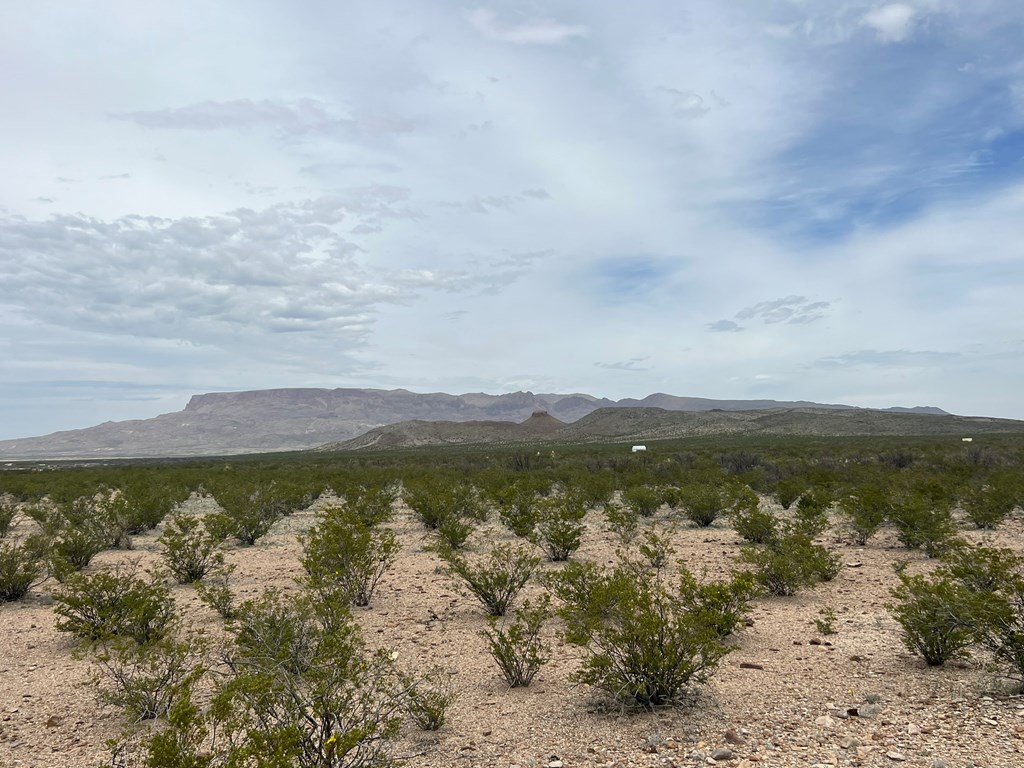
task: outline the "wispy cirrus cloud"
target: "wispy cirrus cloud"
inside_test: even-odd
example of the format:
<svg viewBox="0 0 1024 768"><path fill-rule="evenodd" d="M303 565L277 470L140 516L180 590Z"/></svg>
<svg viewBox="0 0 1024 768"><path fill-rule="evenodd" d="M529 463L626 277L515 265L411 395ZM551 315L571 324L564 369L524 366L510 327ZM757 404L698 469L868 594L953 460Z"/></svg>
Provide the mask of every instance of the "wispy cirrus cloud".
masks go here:
<svg viewBox="0 0 1024 768"><path fill-rule="evenodd" d="M643 366L642 363L650 359L650 355L649 356L635 357L628 360L612 362L595 362L594 366L608 370L638 372L644 372L652 369L648 366Z"/></svg>
<svg viewBox="0 0 1024 768"><path fill-rule="evenodd" d="M116 120L127 121L149 129L205 131L271 129L279 138L294 140L315 137L325 137L337 139L376 138L405 134L414 130L416 123L411 119L391 114L367 113L352 115L326 103L312 99L300 99L295 101L238 99L229 101L205 101L180 107L140 111L113 113L109 116Z"/></svg>

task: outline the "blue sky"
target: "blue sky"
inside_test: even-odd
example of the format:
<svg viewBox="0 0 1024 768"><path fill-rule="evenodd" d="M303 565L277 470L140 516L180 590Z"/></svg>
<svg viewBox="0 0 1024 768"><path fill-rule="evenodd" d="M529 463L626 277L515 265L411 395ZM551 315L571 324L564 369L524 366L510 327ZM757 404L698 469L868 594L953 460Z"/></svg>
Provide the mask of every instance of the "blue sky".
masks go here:
<svg viewBox="0 0 1024 768"><path fill-rule="evenodd" d="M581 391L616 398L660 392L707 397L805 399L869 406L935 405L957 413L1024 418L1024 308L1024 5L1011 0L809 3L803 0L657 2L325 3L91 3L88 7L43 1L0 8L0 96L5 107L0 143L0 440L179 410L192 393L290 386L402 387L418 391Z"/></svg>

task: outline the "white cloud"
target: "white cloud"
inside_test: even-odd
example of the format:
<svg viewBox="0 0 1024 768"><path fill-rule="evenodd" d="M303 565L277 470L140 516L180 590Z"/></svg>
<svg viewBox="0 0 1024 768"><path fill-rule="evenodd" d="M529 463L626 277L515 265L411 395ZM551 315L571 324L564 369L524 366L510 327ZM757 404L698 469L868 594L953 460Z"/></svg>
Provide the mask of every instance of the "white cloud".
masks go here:
<svg viewBox="0 0 1024 768"><path fill-rule="evenodd" d="M475 29L487 38L502 42L517 44L557 45L573 38L588 36L589 32L587 26L566 24L549 19L540 19L519 24L505 25L499 22L496 12L481 8L466 12L466 17Z"/></svg>
<svg viewBox="0 0 1024 768"><path fill-rule="evenodd" d="M862 23L875 31L880 41L886 43L902 42L908 38L911 32L913 23L917 15L916 9L905 3L892 3L872 9L862 17Z"/></svg>

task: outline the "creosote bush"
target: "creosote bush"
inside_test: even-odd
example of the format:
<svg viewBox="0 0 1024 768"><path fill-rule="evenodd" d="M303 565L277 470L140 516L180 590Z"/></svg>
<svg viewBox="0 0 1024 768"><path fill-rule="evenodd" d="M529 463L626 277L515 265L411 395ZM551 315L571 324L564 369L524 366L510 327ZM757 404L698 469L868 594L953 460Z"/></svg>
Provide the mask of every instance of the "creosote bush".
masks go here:
<svg viewBox="0 0 1024 768"><path fill-rule="evenodd" d="M855 543L863 547L890 515L892 504L890 496L886 489L879 484L866 483L839 498L839 509L845 517Z"/></svg>
<svg viewBox="0 0 1024 768"><path fill-rule="evenodd" d="M550 598L546 594L538 604L532 605L528 600L518 609L514 618L499 622L497 618L491 617L490 628L481 632L488 644L488 648L498 667L510 688L529 686L542 665L547 661L545 648L540 637L544 623L550 616Z"/></svg>
<svg viewBox="0 0 1024 768"><path fill-rule="evenodd" d="M490 616L503 616L509 609L522 589L538 567L540 559L524 548L507 545L496 545L485 560L468 561L460 553L450 550L443 550L439 553L446 563L449 575L458 577L477 598Z"/></svg>
<svg viewBox="0 0 1024 768"><path fill-rule="evenodd" d="M642 517L650 517L656 514L663 501L663 493L659 488L649 485L635 485L622 490L622 500L625 505L638 515Z"/></svg>
<svg viewBox="0 0 1024 768"><path fill-rule="evenodd" d="M2 541L0 545L0 603L16 601L25 596L33 586L39 583L44 574L44 568L40 552L30 545Z"/></svg>
<svg viewBox="0 0 1024 768"><path fill-rule="evenodd" d="M164 550L163 554L165 564L178 583L187 584L199 581L209 574L224 567L224 557L219 548L221 539L207 530L196 516L179 512L172 515L165 525L164 530L158 540Z"/></svg>
<svg viewBox="0 0 1024 768"><path fill-rule="evenodd" d="M649 706L676 702L713 672L732 648L722 640L722 624L732 622L714 607L718 600L707 598L706 589L683 567L674 583L654 572L622 560L616 567L608 571L588 563L570 563L547 579L548 588L564 603L559 612L566 623L565 641L585 648L588 653L576 678L612 696Z"/></svg>
<svg viewBox="0 0 1024 768"><path fill-rule="evenodd" d="M534 531L533 540L548 556L551 561L558 562L566 560L580 547L585 527L583 522L586 512L586 507L580 495L570 492L564 492L547 498L541 501L539 519Z"/></svg>
<svg viewBox="0 0 1024 768"><path fill-rule="evenodd" d="M185 642L166 636L141 646L130 640L117 640L99 648L92 658L100 670L94 680L99 686L101 700L120 707L132 723L166 716L180 697L190 695L193 684L205 674L205 667L196 659L202 645L194 637Z"/></svg>
<svg viewBox="0 0 1024 768"><path fill-rule="evenodd" d="M7 537L17 513L17 504L13 502L0 499L0 540Z"/></svg>
<svg viewBox="0 0 1024 768"><path fill-rule="evenodd" d="M419 680L408 674L403 675L403 680L406 686L407 696L406 709L411 719L422 731L437 731L445 724L448 709L455 699L455 693L451 675L442 667L432 667Z"/></svg>
<svg viewBox="0 0 1024 768"><path fill-rule="evenodd" d="M899 601L890 607L890 611L901 628L901 640L909 650L921 656L929 666L938 666L951 659L967 656L969 647L975 639L969 622L971 594L961 583L944 573L910 575L902 570L898 574L900 583L891 593Z"/></svg>
<svg viewBox="0 0 1024 768"><path fill-rule="evenodd" d="M53 594L57 618L56 628L90 644L126 637L140 646L162 639L170 630L175 620L175 607L169 591L161 582L142 579L136 575L136 566L88 574L74 574Z"/></svg>
<svg viewBox="0 0 1024 768"><path fill-rule="evenodd" d="M302 561L310 588L323 596L340 594L347 596L348 601L357 606L369 605L381 579L393 564L400 547L394 532L382 525L370 525L358 505L346 504L326 508L320 513L317 523L304 538L304 555Z"/></svg>
<svg viewBox="0 0 1024 768"><path fill-rule="evenodd" d="M754 577L768 594L776 596L792 596L802 588L833 579L841 567L839 558L822 546L814 543L811 537L795 528L789 528L764 546L747 546L741 550L740 561L753 567Z"/></svg>
<svg viewBox="0 0 1024 768"><path fill-rule="evenodd" d="M969 488L959 497L960 504L971 521L977 529L995 529L1007 518L1016 505L1016 499L1015 488L1004 482L995 481L981 485L977 485Z"/></svg>

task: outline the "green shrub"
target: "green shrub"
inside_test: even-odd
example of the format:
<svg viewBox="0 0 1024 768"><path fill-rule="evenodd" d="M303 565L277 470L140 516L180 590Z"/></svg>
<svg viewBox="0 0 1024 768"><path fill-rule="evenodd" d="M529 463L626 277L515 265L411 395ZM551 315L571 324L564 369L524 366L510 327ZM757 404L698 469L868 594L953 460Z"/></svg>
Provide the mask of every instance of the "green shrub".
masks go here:
<svg viewBox="0 0 1024 768"><path fill-rule="evenodd" d="M185 487L175 487L168 483L142 480L128 483L121 491L128 509L128 534L139 534L157 527L173 510L177 504L189 496Z"/></svg>
<svg viewBox="0 0 1024 768"><path fill-rule="evenodd" d="M762 509L756 496L751 492L752 499L746 495L735 504L730 511L730 519L735 530L743 539L756 544L766 544L775 540L779 535L777 518L769 511Z"/></svg>
<svg viewBox="0 0 1024 768"><path fill-rule="evenodd" d="M934 502L926 496L915 492L909 492L893 500L890 512L890 518L896 527L898 540L907 548L920 548L930 557L937 557L953 545L957 529L949 507L945 505L936 506Z"/></svg>
<svg viewBox="0 0 1024 768"><path fill-rule="evenodd" d="M909 575L902 570L898 575L900 583L891 593L899 601L888 608L901 628L901 640L910 651L922 657L929 666L938 666L951 659L965 657L975 637L968 618L971 614L972 595L965 587L947 574L938 572L928 575Z"/></svg>
<svg viewBox="0 0 1024 768"><path fill-rule="evenodd" d="M128 638L141 645L159 640L167 634L175 620L174 604L166 585L153 581L145 581L135 575L135 567L125 569L118 568L112 571L101 571L91 575L73 574L53 595L56 604L57 630L71 634L83 641L93 643L105 641L115 638Z"/></svg>
<svg viewBox="0 0 1024 768"><path fill-rule="evenodd" d="M529 686L540 668L547 660L540 634L545 622L550 616L550 599L545 595L543 600L534 607L526 600L512 621L506 620L499 624L497 619L492 617L490 629L482 632L488 644L488 648L510 688Z"/></svg>
<svg viewBox="0 0 1024 768"><path fill-rule="evenodd" d="M487 509L475 488L465 483L454 483L431 479L409 484L404 495L405 501L419 517L428 530L435 530L448 518L453 517L461 519L470 518L482 521L487 519Z"/></svg>
<svg viewBox="0 0 1024 768"><path fill-rule="evenodd" d="M7 538L17 513L18 508L16 503L7 501L0 500L0 539Z"/></svg>
<svg viewBox="0 0 1024 768"><path fill-rule="evenodd" d="M164 562L178 583L185 584L197 582L212 572L224 567L224 557L219 548L221 539L204 528L198 518L193 515L177 512L171 516L158 540L163 547Z"/></svg>
<svg viewBox="0 0 1024 768"><path fill-rule="evenodd" d="M780 480L777 484L775 494L779 503L784 509L788 510L795 501L803 494L806 489L806 482L800 478L794 477L791 477Z"/></svg>
<svg viewBox="0 0 1024 768"><path fill-rule="evenodd" d="M381 578L393 564L400 548L394 532L383 526L370 526L357 506L347 505L324 508L318 517L318 522L304 538L304 554L302 563L308 577L307 582L317 592L323 595L337 593L347 595L348 601L358 606L369 606Z"/></svg>
<svg viewBox="0 0 1024 768"><path fill-rule="evenodd" d="M981 529L995 529L1007 518L1016 505L1016 498L1015 489L1006 483L991 482L984 485L969 488L960 497L960 504L976 528Z"/></svg>
<svg viewBox="0 0 1024 768"><path fill-rule="evenodd" d="M585 505L580 497L571 493L562 493L544 499L540 506L540 516L534 532L533 541L544 550L550 560L556 562L567 560L580 546L585 528L583 521L586 513Z"/></svg>
<svg viewBox="0 0 1024 768"><path fill-rule="evenodd" d="M47 563L50 573L59 581L64 581L71 575L87 567L98 553L103 550L103 544L93 533L68 526L47 543Z"/></svg>
<svg viewBox="0 0 1024 768"><path fill-rule="evenodd" d="M220 541L233 537L244 546L252 546L269 532L277 521L293 511L287 500L278 494L276 486L272 483L253 486L246 484L226 484L214 490L214 498L222 508L222 512L209 515L205 522L206 529Z"/></svg>
<svg viewBox="0 0 1024 768"><path fill-rule="evenodd" d="M0 543L0 602L11 602L21 599L40 579L45 570L39 553L34 547L4 541Z"/></svg>
<svg viewBox="0 0 1024 768"><path fill-rule="evenodd" d="M687 570L681 568L679 584L673 586L650 571L622 562L607 572L590 564L571 563L548 579L549 588L563 603L560 614L566 623L566 642L584 647L588 653L576 678L617 698L624 698L648 706L675 702L695 684L704 681L732 648L721 641L722 623L729 621L710 608L716 601L702 599L705 587L699 584Z"/></svg>
<svg viewBox="0 0 1024 768"><path fill-rule="evenodd" d="M817 630L820 634L826 636L836 634L836 626L837 616L833 607L823 607L819 612L819 617L814 619L814 623Z"/></svg>
<svg viewBox="0 0 1024 768"><path fill-rule="evenodd" d="M194 586L201 601L220 615L223 619L230 620L236 617L236 608L234 595L229 585L230 574L234 571L233 566L226 566L218 571L208 575L203 581L196 582Z"/></svg>
<svg viewBox="0 0 1024 768"><path fill-rule="evenodd" d="M648 485L635 485L622 490L622 499L624 504L639 516L644 517L650 517L656 514L662 503L663 497L662 491L656 487Z"/></svg>
<svg viewBox="0 0 1024 768"><path fill-rule="evenodd" d="M487 559L471 563L454 551L445 551L440 554L447 564L448 573L459 578L478 599L490 616L504 616L540 563L540 559L524 549L506 545L497 545L491 551Z"/></svg>
<svg viewBox="0 0 1024 768"><path fill-rule="evenodd" d="M754 577L769 595L788 596L796 594L800 589L835 577L841 566L839 559L824 547L816 544L805 534L792 529L783 533L775 540L762 547L743 547L739 560L754 567Z"/></svg>
<svg viewBox="0 0 1024 768"><path fill-rule="evenodd" d="M730 505L730 500L726 489L723 485L708 483L687 485L680 488L679 501L686 517L699 527L709 527L724 513Z"/></svg>
<svg viewBox="0 0 1024 768"><path fill-rule="evenodd" d="M796 511L793 522L795 529L813 539L829 528L828 510L833 500L829 495L819 490L807 490L796 501Z"/></svg>
<svg viewBox="0 0 1024 768"><path fill-rule="evenodd" d="M448 709L455 699L455 693L450 674L441 667L433 667L422 678L416 679L409 675L404 676L407 693L406 710L413 721L422 731L437 731L445 724Z"/></svg>
<svg viewBox="0 0 1024 768"><path fill-rule="evenodd" d="M839 509L845 515L855 543L863 547L890 515L892 503L889 493L882 486L873 484L860 487L854 492L841 497L839 501Z"/></svg>
<svg viewBox="0 0 1024 768"><path fill-rule="evenodd" d="M350 617L326 628L312 599L269 591L240 605L237 619L227 625L232 640L224 655L229 673L216 691L208 713L222 736L213 748L217 766L329 766L333 768L363 768L390 764L390 748L407 710L407 689L389 651L367 652Z"/></svg>
<svg viewBox="0 0 1024 768"><path fill-rule="evenodd" d="M498 512L500 520L512 533L522 538L527 538L532 534L538 520L538 495L533 484L519 482L506 487L498 495Z"/></svg>
<svg viewBox="0 0 1024 768"><path fill-rule="evenodd" d="M645 529L640 543L637 548L639 553L652 568L659 569L666 567L676 551L671 542L675 531L673 527L661 534L653 524Z"/></svg>
<svg viewBox="0 0 1024 768"><path fill-rule="evenodd" d="M603 512L607 525L607 530L617 536L621 545L626 546L630 545L638 533L639 521L639 516L632 508L610 502L604 506Z"/></svg>
<svg viewBox="0 0 1024 768"><path fill-rule="evenodd" d="M113 642L99 650L93 659L101 671L96 680L100 687L102 700L120 707L133 723L163 717L182 696L190 694L192 685L206 672L196 659L197 647L195 637L184 643L168 636L141 646L131 641Z"/></svg>
<svg viewBox="0 0 1024 768"><path fill-rule="evenodd" d="M475 529L475 525L469 520L452 514L442 519L435 530L441 546L453 549L461 549Z"/></svg>

